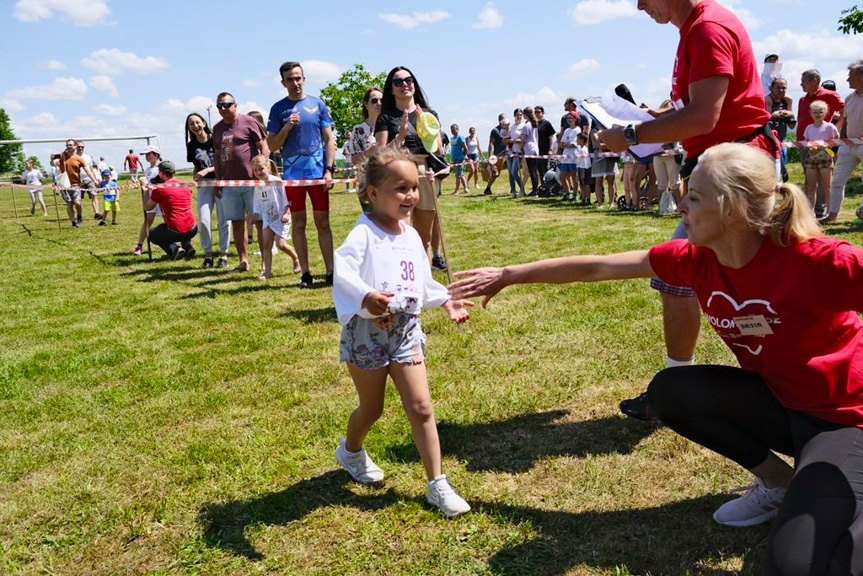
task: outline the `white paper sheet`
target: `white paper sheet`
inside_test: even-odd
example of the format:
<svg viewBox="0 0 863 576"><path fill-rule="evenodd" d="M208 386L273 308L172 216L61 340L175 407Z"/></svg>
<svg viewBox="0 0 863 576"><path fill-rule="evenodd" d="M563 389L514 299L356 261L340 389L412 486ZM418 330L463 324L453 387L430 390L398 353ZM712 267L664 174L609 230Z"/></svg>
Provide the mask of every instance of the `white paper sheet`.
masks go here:
<svg viewBox="0 0 863 576"><path fill-rule="evenodd" d="M645 110L620 97L613 93L609 93L597 98L590 98L579 101L578 106L588 114L600 127L604 129L631 124L640 124L654 120L652 116ZM628 152L638 159L658 153L663 152L663 143L650 144L640 144L629 148Z"/></svg>

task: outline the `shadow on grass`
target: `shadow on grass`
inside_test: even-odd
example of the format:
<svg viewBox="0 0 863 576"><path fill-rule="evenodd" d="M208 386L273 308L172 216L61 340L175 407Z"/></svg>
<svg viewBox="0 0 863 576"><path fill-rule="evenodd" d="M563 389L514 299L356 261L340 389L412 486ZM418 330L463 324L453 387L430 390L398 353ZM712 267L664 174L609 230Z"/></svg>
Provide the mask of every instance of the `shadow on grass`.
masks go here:
<svg viewBox="0 0 863 576"><path fill-rule="evenodd" d="M651 508L574 513L472 500L475 514L487 514L493 521L505 526L530 525L538 534L528 541L502 546L488 561L491 573L505 575L554 575L566 573L580 565L606 570L626 569L625 573L681 574L690 573L722 575L741 573L730 569L714 568L709 565L730 556L744 557L744 573L756 573L768 527L745 530L723 528L712 521L711 512L729 497L709 495ZM318 509L330 506L347 506L374 512L411 499L395 491L353 485L345 472L336 470L299 482L281 491L250 499L206 504L199 509L198 518L207 545L255 561L266 558L246 536L247 528L258 525L283 526L302 519Z"/></svg>
<svg viewBox="0 0 863 576"><path fill-rule="evenodd" d="M828 236L838 236L843 237L847 235L847 234L856 233L863 231L863 222L857 219L850 221L844 221L840 223L827 223L823 224L823 231Z"/></svg>
<svg viewBox="0 0 863 576"><path fill-rule="evenodd" d="M323 308L302 310L286 310L278 315L282 318L295 318L301 321L305 324L328 323L332 323L337 321L336 311L333 306Z"/></svg>
<svg viewBox="0 0 863 576"><path fill-rule="evenodd" d="M141 281L147 282L161 280L179 282L204 278L228 278L229 270L202 270L197 266L192 266L191 263L178 262L176 267L164 268L137 268L123 273L122 276L142 276ZM118 259L117 264L121 266L128 266L142 263L139 257L137 260ZM243 277L239 275L231 274L230 279L240 281ZM145 257L143 263L150 264ZM153 265L158 261L154 258Z"/></svg>
<svg viewBox="0 0 863 576"><path fill-rule="evenodd" d="M437 424L443 453L464 461L468 470L522 473L531 470L537 461L548 457L565 456L579 457L612 453L629 454L642 439L652 434L658 425L616 416L586 421L555 423L569 414L567 410L557 410L540 413L520 415L509 419L483 424L460 424L443 421ZM386 448L386 457L396 461L418 461L419 457L412 441Z"/></svg>
<svg viewBox="0 0 863 576"><path fill-rule="evenodd" d="M729 497L720 495L707 495L651 508L574 513L472 501L475 510L500 518L500 522L508 525L529 523L538 533L535 538L500 550L488 562L491 573L503 575L555 575L567 573L574 567L584 565L600 570L628 574L707 574L720 575L760 573L760 561L769 526L744 530L725 528L712 521L712 512ZM729 557L743 557L743 570L719 568L714 565Z"/></svg>
<svg viewBox="0 0 863 576"><path fill-rule="evenodd" d="M253 499L207 504L199 510L198 520L204 529L204 540L211 546L244 556L251 560L262 560L265 556L257 551L245 535L247 526L262 524L283 526L300 519L320 508L333 505L350 506L364 510L379 510L406 499L390 489L385 491L373 488L362 488L367 494L358 494L347 487L355 486L346 472L338 469L313 478L301 481L279 492L272 493Z"/></svg>
<svg viewBox="0 0 863 576"><path fill-rule="evenodd" d="M208 289L198 292L178 297L181 300L192 300L202 298L213 298L217 296L228 296L261 291L271 291L275 289L267 283L261 282L261 283L245 285L229 289Z"/></svg>

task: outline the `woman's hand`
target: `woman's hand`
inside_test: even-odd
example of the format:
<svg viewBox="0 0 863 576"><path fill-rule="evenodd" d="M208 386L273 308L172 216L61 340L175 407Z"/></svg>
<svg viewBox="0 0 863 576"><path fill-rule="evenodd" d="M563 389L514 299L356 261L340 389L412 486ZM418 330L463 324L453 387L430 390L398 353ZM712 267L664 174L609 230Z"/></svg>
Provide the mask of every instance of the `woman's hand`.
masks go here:
<svg viewBox="0 0 863 576"><path fill-rule="evenodd" d="M399 140L403 143L407 135L407 128L409 120L409 114L407 110L405 110L402 119L399 131Z"/></svg>
<svg viewBox="0 0 863 576"><path fill-rule="evenodd" d="M461 324L468 320L470 316L467 308L475 306L472 301L463 299L459 300L449 299L443 306L452 321L457 324Z"/></svg>
<svg viewBox="0 0 863 576"><path fill-rule="evenodd" d="M289 212L284 214L283 214L281 218L281 222L284 224L291 222L291 216Z"/></svg>
<svg viewBox="0 0 863 576"><path fill-rule="evenodd" d="M454 299L460 299L480 296L484 297L481 303L482 307L487 308L489 300L509 284L504 280L504 269L496 267L486 267L477 269L457 272L453 275L461 279L447 286Z"/></svg>
<svg viewBox="0 0 863 576"><path fill-rule="evenodd" d="M378 316L384 314L388 309L390 297L394 297L395 293L376 291L372 291L367 294L363 300L362 307L369 311L371 313Z"/></svg>
<svg viewBox="0 0 863 576"><path fill-rule="evenodd" d="M196 182L200 182L207 173L209 173L210 169L206 168L200 171L199 171L194 174L194 181Z"/></svg>

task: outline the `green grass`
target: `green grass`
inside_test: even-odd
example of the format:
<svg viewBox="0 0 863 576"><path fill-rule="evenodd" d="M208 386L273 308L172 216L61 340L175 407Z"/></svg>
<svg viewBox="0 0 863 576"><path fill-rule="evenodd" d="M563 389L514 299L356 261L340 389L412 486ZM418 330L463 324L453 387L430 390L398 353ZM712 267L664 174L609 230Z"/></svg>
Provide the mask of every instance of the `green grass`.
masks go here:
<svg viewBox="0 0 863 576"><path fill-rule="evenodd" d="M20 218L13 218L10 189L0 189L1 295L5 313L0 316L0 573L293 574L758 574L767 528L733 530L713 524L711 514L729 488L748 482L743 470L661 428L618 416L617 401L642 391L664 361L659 300L642 281L588 285L519 287L504 292L458 331L439 309L425 312L422 322L429 337L428 364L447 473L475 511L451 522L426 506L423 472L395 391L389 389L385 414L370 434L366 445L388 475L383 488L355 486L331 456L357 398L345 368L338 363L339 330L328 289L298 290L286 257L278 258L275 279L266 285L247 275L200 271L195 263L151 262L130 255L140 220L140 203L134 190L121 196L120 227L97 228L90 218L82 229L57 228L50 196L51 218L24 216L25 190L15 190ZM602 213L549 200L508 200L501 180L495 197L442 198L451 265L456 269L580 253L604 253L645 247L668 238L677 220L648 214ZM337 243L343 240L358 212L355 197L334 193L332 219ZM723 344L705 327L697 349L699 362L733 362ZM862 243L863 225L852 221L856 195L827 233ZM313 272L324 273L312 231Z"/></svg>

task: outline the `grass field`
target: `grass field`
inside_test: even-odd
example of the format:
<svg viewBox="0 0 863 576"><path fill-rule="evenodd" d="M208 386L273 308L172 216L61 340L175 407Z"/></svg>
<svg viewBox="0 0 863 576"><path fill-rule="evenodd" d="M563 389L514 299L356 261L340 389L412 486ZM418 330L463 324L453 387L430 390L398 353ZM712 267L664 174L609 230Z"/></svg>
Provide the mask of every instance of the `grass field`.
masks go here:
<svg viewBox="0 0 863 576"><path fill-rule="evenodd" d="M0 322L0 573L7 574L629 574L757 574L768 528L732 529L713 524L711 512L729 497L723 493L750 480L743 470L661 428L620 417L616 403L641 391L664 364L660 302L644 281L509 289L496 298L488 311L476 310L461 332L438 309L424 312L429 371L444 455L444 469L475 511L450 521L425 505L425 480L398 397L390 387L384 415L365 444L388 475L383 488L358 487L334 463L333 451L357 399L346 369L338 363L338 326L312 231L313 269L322 285L301 292L284 256L278 258L275 280L263 284L252 275L198 270L199 262L149 261L131 254L141 217L140 199L133 190L121 196L120 226L97 228L91 214L78 231L64 222L59 233L51 203L51 218L29 217L24 189L15 191L20 218L13 218L10 188L0 189L0 295L4 310ZM668 238L677 219L642 213L599 212L547 199L509 200L502 179L494 196L444 197L442 211L453 269L517 262L546 257L644 248ZM861 186L858 180L839 220L826 233L863 245L863 223L852 221ZM353 195L334 193L332 219L337 244L346 236L359 208ZM696 355L699 362L732 363L732 356L705 325Z"/></svg>

